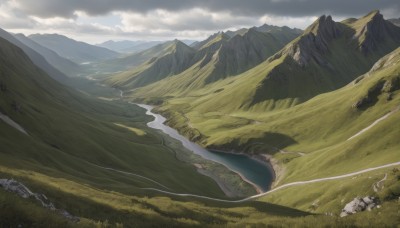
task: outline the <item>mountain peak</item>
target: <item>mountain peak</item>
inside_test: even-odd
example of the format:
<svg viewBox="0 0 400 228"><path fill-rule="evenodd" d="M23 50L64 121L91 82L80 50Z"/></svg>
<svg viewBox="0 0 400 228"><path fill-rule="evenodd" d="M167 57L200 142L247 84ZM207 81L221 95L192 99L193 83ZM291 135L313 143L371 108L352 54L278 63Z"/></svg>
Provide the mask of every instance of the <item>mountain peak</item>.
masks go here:
<svg viewBox="0 0 400 228"><path fill-rule="evenodd" d="M310 26L306 29L306 33L312 33L316 36L321 36L325 39L330 40L339 36L340 32L340 31L330 15L326 16L327 15L322 15Z"/></svg>
<svg viewBox="0 0 400 228"><path fill-rule="evenodd" d="M356 33L354 37L358 40L359 44L359 48L365 55L377 48L378 44L382 42L389 36L394 32L393 29L387 28L393 25L385 21L382 14L381 15L378 9L369 13L355 22L353 23ZM396 34L393 35L397 36Z"/></svg>
<svg viewBox="0 0 400 228"><path fill-rule="evenodd" d="M285 52L289 54L295 62L296 62L301 66L306 66L313 58L319 65L329 65L322 57L324 53L328 52L328 44L334 39L340 36L341 32L337 24L333 21L331 16L322 15L311 25L306 29L304 33L297 41L293 43L287 48Z"/></svg>

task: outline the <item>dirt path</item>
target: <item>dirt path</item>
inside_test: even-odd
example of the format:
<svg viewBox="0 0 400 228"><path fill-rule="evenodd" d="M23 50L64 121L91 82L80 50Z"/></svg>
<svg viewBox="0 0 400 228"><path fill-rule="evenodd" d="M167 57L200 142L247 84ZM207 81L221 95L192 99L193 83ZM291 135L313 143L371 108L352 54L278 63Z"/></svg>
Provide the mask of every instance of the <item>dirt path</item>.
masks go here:
<svg viewBox="0 0 400 228"><path fill-rule="evenodd" d="M156 181L141 175L124 171L119 170L107 167L100 166L89 162L88 163L99 168L116 172L128 175L135 176L140 178L145 179L162 187L166 189L172 190L171 189L160 183Z"/></svg>
<svg viewBox="0 0 400 228"><path fill-rule="evenodd" d="M373 188L374 192L378 192L379 190L383 189L384 185L383 187L383 183L387 178L387 173L385 173L384 178L379 181L373 184ZM382 187L381 185L382 183Z"/></svg>
<svg viewBox="0 0 400 228"><path fill-rule="evenodd" d="M398 107L392 111L380 118L373 122L372 124L365 128L360 131L348 139L347 140L347 141L352 139L362 134L370 129L376 125L380 122L386 119L390 116L398 111L399 111L400 107L400 106Z"/></svg>

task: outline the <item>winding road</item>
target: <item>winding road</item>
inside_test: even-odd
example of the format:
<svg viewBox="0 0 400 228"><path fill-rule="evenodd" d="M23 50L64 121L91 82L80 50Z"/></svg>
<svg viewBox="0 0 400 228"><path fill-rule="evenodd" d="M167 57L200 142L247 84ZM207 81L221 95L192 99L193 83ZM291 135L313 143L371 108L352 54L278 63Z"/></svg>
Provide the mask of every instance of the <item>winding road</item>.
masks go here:
<svg viewBox="0 0 400 228"><path fill-rule="evenodd" d="M213 201L231 203L240 203L248 201L265 196L269 194L279 190L287 187L307 184L326 181L331 180L335 180L349 177L377 170L386 168L400 165L400 161L398 162L392 163L376 167L366 169L359 171L346 174L342 175L324 178L315 179L306 181L302 181L294 182L282 185L276 188L266 192L238 200L227 200L214 198L205 196L190 194L183 194L170 192L154 188L141 188L145 190L150 190L159 192L174 196L186 197L190 197L210 200Z"/></svg>

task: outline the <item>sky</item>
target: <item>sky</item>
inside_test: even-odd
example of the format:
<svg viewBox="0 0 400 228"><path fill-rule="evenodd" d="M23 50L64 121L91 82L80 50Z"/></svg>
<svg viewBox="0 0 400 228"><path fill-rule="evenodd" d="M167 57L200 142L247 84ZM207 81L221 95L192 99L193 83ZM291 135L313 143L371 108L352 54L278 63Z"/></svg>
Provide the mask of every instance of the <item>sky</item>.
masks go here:
<svg viewBox="0 0 400 228"><path fill-rule="evenodd" d="M94 44L103 42L107 40L165 40L178 39L201 40L218 31L234 30L246 27L259 26L265 23L273 25L294 27L304 29L320 16L324 14L331 15L336 22L349 17L360 17L377 8L387 18L400 18L400 0L394 0L0 0L0 27L12 33L22 33L26 35L38 33L56 33L65 35L72 38Z"/></svg>

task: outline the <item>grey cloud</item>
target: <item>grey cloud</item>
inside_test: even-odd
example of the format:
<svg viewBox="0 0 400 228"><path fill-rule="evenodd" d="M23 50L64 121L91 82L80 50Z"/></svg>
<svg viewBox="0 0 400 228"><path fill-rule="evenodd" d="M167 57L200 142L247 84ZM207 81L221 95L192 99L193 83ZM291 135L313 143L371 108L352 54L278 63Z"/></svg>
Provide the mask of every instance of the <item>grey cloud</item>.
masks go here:
<svg viewBox="0 0 400 228"><path fill-rule="evenodd" d="M156 9L164 9L170 11L180 11L197 7L210 10L215 12L220 11L228 11L238 15L253 16L258 16L266 14L280 16L287 16L298 17L311 15L330 14L338 16L358 16L375 9L381 9L383 10L390 9L393 15L400 15L400 1L396 0L203 0L205 1L197 0L67 0L18 0L23 10L28 13L43 17L51 17L55 16L68 17L72 17L75 10L84 11L91 15L101 15L113 11L122 11L145 12Z"/></svg>

